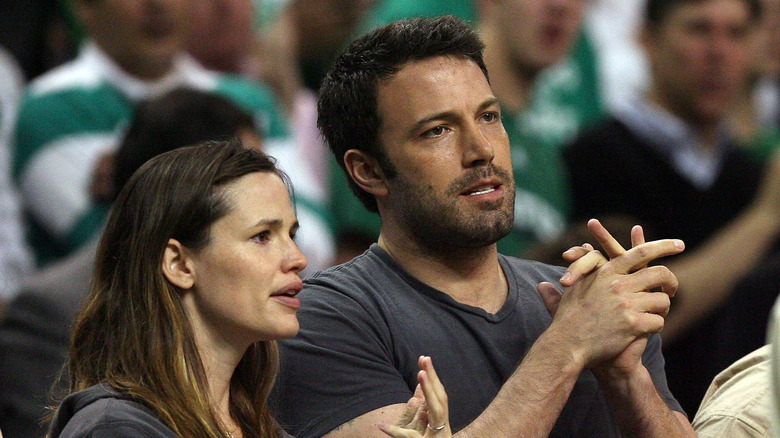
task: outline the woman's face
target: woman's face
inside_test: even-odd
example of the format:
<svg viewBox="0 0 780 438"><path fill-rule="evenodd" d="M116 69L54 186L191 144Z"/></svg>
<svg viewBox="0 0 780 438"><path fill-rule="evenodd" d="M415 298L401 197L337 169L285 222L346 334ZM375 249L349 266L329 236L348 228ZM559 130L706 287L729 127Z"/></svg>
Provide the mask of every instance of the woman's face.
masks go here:
<svg viewBox="0 0 780 438"><path fill-rule="evenodd" d="M247 344L261 340L285 339L294 336L299 328L296 312L301 303L295 296L303 286L298 274L306 265L306 260L293 240L298 224L286 187L278 175L268 172L258 172L246 175L226 186L222 192L231 211L211 225L209 243L202 249L189 253L194 284L192 288L184 292L183 301L196 331L208 334L211 339Z"/></svg>

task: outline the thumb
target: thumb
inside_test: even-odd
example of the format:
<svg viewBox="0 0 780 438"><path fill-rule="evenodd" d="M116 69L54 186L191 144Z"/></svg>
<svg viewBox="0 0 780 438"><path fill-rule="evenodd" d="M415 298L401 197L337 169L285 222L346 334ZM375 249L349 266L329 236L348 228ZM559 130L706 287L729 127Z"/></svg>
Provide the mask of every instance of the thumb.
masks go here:
<svg viewBox="0 0 780 438"><path fill-rule="evenodd" d="M541 297L550 315L554 317L556 313L562 297L562 292L557 289L552 283L546 282L542 282L537 285L537 290Z"/></svg>

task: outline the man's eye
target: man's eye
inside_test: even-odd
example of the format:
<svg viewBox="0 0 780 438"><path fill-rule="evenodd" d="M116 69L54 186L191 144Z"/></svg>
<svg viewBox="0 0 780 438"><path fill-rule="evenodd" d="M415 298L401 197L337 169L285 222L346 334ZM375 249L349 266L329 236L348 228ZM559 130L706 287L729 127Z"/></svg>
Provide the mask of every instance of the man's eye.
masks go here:
<svg viewBox="0 0 780 438"><path fill-rule="evenodd" d="M489 123L494 121L498 119L498 115L497 114L492 112L488 112L483 115L483 120Z"/></svg>
<svg viewBox="0 0 780 438"><path fill-rule="evenodd" d="M447 129L443 126L437 126L429 130L424 133L424 136L429 137L436 137L442 135L446 130Z"/></svg>

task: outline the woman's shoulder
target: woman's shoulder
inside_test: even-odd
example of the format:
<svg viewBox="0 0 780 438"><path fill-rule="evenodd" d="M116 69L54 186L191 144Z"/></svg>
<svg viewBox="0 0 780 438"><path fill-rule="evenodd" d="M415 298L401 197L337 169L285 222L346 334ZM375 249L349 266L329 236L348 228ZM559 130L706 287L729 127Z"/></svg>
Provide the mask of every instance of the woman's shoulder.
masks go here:
<svg viewBox="0 0 780 438"><path fill-rule="evenodd" d="M151 409L136 401L129 395L123 394L107 385L96 385L82 391L72 394L65 399L58 410L51 427L49 437L54 438L72 438L89 437L93 438L112 437L130 437L175 438L175 434L161 421L157 417Z"/></svg>

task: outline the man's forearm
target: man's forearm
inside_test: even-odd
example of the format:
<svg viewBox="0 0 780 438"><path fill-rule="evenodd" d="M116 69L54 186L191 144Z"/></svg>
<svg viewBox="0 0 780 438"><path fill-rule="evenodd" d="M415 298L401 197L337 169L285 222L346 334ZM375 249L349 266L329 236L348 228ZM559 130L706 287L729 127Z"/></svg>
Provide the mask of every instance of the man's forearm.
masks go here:
<svg viewBox="0 0 780 438"><path fill-rule="evenodd" d="M684 419L684 415L672 411L661 398L656 389L649 372L644 366L640 366L631 376L616 376L603 373L596 373L597 378L605 393L608 402L621 431L622 437L675 437L696 436L689 422Z"/></svg>
<svg viewBox="0 0 780 438"><path fill-rule="evenodd" d="M495 398L480 416L454 436L461 438L513 437L547 437L552 429L566 403L583 367L567 348L558 348L555 336L545 332L531 348L519 366L506 382Z"/></svg>

